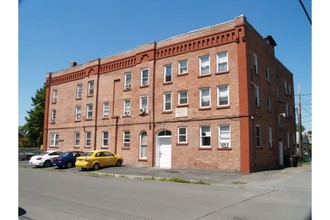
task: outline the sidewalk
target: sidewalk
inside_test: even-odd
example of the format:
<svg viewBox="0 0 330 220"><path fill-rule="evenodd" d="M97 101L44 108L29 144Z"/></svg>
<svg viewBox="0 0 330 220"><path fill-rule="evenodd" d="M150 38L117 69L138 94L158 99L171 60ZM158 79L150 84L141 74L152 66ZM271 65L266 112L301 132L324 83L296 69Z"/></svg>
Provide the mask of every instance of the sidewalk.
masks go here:
<svg viewBox="0 0 330 220"><path fill-rule="evenodd" d="M262 171L249 174L236 173L216 171L204 170L168 169L164 169L149 167L138 167L125 165L120 167L112 167L101 169L96 172L102 174L112 175L116 177L123 177L135 179L148 179L177 178L187 180L194 182L201 182L210 184L215 185L238 185L248 184L249 182L264 181L266 177L269 181L269 179L276 179L280 175L286 175L291 173L300 172L311 172L311 164L303 164L302 166L294 167L288 167L280 170L276 170Z"/></svg>

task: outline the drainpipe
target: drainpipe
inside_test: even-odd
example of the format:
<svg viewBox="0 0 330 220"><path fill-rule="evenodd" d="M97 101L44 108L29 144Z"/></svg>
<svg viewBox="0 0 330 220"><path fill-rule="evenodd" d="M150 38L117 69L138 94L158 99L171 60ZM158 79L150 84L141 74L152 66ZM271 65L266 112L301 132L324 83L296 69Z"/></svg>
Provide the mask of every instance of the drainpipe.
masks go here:
<svg viewBox="0 0 330 220"><path fill-rule="evenodd" d="M115 95L116 89L115 91L116 83L120 82L120 79L115 79L113 82L113 94L112 111L112 118L116 120L115 127L115 140L114 153L117 154L117 150L118 134L118 126L119 116L115 116L114 114L116 113L114 112L115 106Z"/></svg>
<svg viewBox="0 0 330 220"><path fill-rule="evenodd" d="M97 133L97 129L98 113L98 105L99 89L99 79L100 73L99 75L100 63L100 58L98 58L98 67L96 75L97 74L96 90L95 107L95 116L94 133L94 150L96 150Z"/></svg>
<svg viewBox="0 0 330 220"><path fill-rule="evenodd" d="M50 94L50 90L52 77L52 73L48 73L48 79L46 79L45 97L45 107L44 120L43 137L43 151L47 151L48 141L48 128L49 112Z"/></svg>
<svg viewBox="0 0 330 220"><path fill-rule="evenodd" d="M154 44L154 48L153 65L153 71L152 76L153 74L152 94L152 130L152 166L156 165L155 164L155 156L156 158L155 151L155 144L156 146L155 139L155 86L156 82L155 78L156 74L156 51L157 43L155 40Z"/></svg>

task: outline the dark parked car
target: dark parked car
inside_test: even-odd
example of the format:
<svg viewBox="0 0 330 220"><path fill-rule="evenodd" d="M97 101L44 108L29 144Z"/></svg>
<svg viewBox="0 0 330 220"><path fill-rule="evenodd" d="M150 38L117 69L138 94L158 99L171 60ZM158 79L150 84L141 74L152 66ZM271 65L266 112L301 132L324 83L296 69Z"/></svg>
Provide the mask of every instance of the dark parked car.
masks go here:
<svg viewBox="0 0 330 220"><path fill-rule="evenodd" d="M76 158L83 155L85 153L81 151L67 151L69 152L65 152L60 155L53 160L53 165L58 166L56 167L61 168L65 167L70 168L74 166L75 166Z"/></svg>
<svg viewBox="0 0 330 220"><path fill-rule="evenodd" d="M31 157L35 155L35 153L31 152L26 149L19 149L18 154L19 161L20 160L30 160Z"/></svg>

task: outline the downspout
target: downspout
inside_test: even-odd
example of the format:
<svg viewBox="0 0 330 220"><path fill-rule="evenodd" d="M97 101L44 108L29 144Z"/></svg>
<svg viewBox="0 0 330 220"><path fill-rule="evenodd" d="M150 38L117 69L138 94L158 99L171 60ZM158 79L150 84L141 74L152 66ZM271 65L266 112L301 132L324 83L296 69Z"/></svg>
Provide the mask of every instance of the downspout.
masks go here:
<svg viewBox="0 0 330 220"><path fill-rule="evenodd" d="M113 95L112 114L112 118L114 118L116 120L115 125L115 140L114 153L117 154L117 150L118 134L118 124L119 116L115 116L114 114L116 113L114 112L115 106L115 95L116 89L115 91L116 83L121 81L119 80L121 79L115 79L113 82Z"/></svg>
<svg viewBox="0 0 330 220"><path fill-rule="evenodd" d="M153 63L153 76L152 93L152 129L152 166L156 165L155 164L155 156L156 158L155 151L155 145L156 147L155 138L155 90L156 78L155 80L156 72L156 51L157 43L155 40L154 44L154 48Z"/></svg>
<svg viewBox="0 0 330 220"><path fill-rule="evenodd" d="M94 150L96 150L97 133L97 129L98 113L98 105L99 89L99 79L100 73L99 75L100 63L100 58L98 58L98 63L97 74L96 72L97 76L96 89L95 108L95 116L94 133Z"/></svg>
<svg viewBox="0 0 330 220"><path fill-rule="evenodd" d="M45 105L44 120L43 137L43 144L42 142L43 147L42 151L47 151L48 141L48 128L49 112L50 94L50 90L52 75L52 73L48 73L48 76L46 80L45 100Z"/></svg>

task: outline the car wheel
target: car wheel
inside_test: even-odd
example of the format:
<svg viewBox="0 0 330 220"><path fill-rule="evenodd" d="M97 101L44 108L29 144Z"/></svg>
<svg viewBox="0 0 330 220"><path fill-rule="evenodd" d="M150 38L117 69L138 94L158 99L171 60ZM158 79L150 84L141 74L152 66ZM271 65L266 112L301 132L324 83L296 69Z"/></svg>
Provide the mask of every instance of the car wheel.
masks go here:
<svg viewBox="0 0 330 220"><path fill-rule="evenodd" d="M117 166L121 166L122 164L122 160L118 159L120 160L117 160L116 165Z"/></svg>
<svg viewBox="0 0 330 220"><path fill-rule="evenodd" d="M96 162L93 166L94 171L95 170L98 170L100 167L101 166L97 163Z"/></svg>
<svg viewBox="0 0 330 220"><path fill-rule="evenodd" d="M47 160L44 162L44 167L50 167L51 165L51 161Z"/></svg>
<svg viewBox="0 0 330 220"><path fill-rule="evenodd" d="M70 160L67 164L67 168L71 168L73 165L71 161Z"/></svg>

